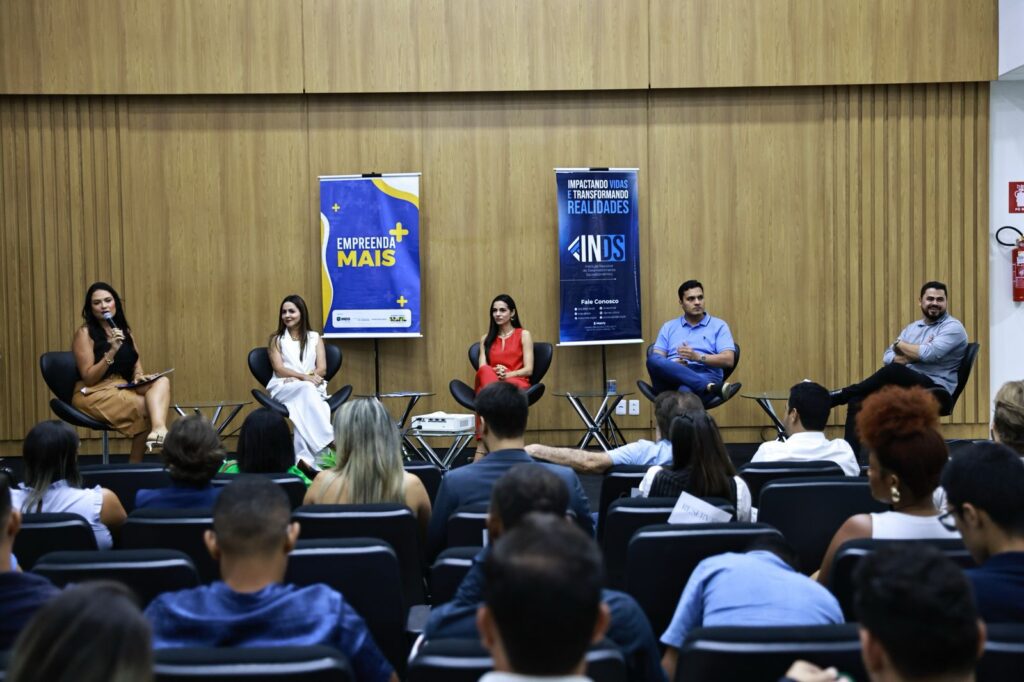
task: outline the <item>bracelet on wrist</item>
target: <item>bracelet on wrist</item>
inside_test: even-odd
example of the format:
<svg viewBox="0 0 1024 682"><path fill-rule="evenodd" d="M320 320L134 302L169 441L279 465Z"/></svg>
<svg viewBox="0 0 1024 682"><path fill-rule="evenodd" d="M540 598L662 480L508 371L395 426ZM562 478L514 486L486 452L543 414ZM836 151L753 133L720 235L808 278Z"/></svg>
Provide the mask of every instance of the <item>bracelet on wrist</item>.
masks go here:
<svg viewBox="0 0 1024 682"><path fill-rule="evenodd" d="M105 354L104 353L103 358L103 359L108 366L110 366L114 364L114 359L109 357Z"/></svg>

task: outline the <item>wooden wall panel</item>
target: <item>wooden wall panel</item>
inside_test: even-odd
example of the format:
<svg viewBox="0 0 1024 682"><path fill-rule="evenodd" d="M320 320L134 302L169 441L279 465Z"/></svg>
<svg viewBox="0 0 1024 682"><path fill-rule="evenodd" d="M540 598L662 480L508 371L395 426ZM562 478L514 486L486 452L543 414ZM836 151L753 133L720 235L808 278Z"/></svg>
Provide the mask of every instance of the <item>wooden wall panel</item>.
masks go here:
<svg viewBox="0 0 1024 682"><path fill-rule="evenodd" d="M657 88L728 87L883 83L986 81L997 78L997 0L754 0L649 0L651 86Z"/></svg>
<svg viewBox="0 0 1024 682"><path fill-rule="evenodd" d="M48 407L50 395L39 373L38 357L47 350L69 350L74 331L79 325L84 292L90 282L101 278L120 288L125 277L122 169L118 153L118 132L126 112L123 99L71 98L0 98L0 241L2 248L0 313L5 321L0 338L0 441L19 441L34 423L52 417Z"/></svg>
<svg viewBox="0 0 1024 682"><path fill-rule="evenodd" d="M306 92L406 92L563 90L646 88L649 82L647 64L648 42L647 2L619 2L615 0L520 0L516 2L481 2L477 0L304 0L304 43Z"/></svg>
<svg viewBox="0 0 1024 682"><path fill-rule="evenodd" d="M131 0L4 0L0 18L0 93L49 94L118 94L299 92L303 91L301 2L277 0L172 0L142 3Z"/></svg>

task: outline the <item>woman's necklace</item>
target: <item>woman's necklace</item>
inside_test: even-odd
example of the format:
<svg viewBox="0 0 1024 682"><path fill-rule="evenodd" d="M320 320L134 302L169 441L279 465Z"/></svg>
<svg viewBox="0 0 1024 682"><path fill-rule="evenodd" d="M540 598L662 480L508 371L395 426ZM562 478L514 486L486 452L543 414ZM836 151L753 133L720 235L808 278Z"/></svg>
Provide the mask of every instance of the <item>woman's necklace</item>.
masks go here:
<svg viewBox="0 0 1024 682"><path fill-rule="evenodd" d="M499 338L503 340L508 338L513 334L514 330L514 328L510 328L508 332L503 333L499 332Z"/></svg>

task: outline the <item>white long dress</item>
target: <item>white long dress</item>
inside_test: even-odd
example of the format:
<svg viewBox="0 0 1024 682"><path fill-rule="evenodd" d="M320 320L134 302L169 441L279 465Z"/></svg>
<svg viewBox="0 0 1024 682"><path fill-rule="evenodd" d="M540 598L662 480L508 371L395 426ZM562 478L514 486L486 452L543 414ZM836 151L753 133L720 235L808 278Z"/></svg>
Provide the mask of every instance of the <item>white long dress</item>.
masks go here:
<svg viewBox="0 0 1024 682"><path fill-rule="evenodd" d="M329 445L334 439L330 418L330 410L326 400L326 383L316 386L310 382L293 378L279 377L276 373L266 387L272 397L285 404L289 411L289 416L294 428L294 449L296 458L313 464L315 455ZM305 353L300 356L300 344L286 333L277 339L284 366L291 370L304 374L311 374L316 369L316 349L321 335L315 332L308 332Z"/></svg>

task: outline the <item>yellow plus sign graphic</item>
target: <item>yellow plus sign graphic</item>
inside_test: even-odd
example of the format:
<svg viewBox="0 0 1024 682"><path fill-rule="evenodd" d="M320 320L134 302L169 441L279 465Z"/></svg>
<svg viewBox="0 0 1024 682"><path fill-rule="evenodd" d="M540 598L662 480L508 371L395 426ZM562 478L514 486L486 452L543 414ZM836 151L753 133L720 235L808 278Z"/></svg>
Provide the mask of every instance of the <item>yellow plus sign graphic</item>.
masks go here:
<svg viewBox="0 0 1024 682"><path fill-rule="evenodd" d="M335 202L332 206L331 209L332 207L333 212L337 213L340 209L340 208L339 204Z"/></svg>
<svg viewBox="0 0 1024 682"><path fill-rule="evenodd" d="M399 221L393 230L389 230L389 234L395 237L397 242L401 243L404 236L409 234L409 231L404 229Z"/></svg>
<svg viewBox="0 0 1024 682"><path fill-rule="evenodd" d="M400 306L404 307L404 306L408 301L408 300L404 298L404 295L400 295L400 296L396 301Z"/></svg>

